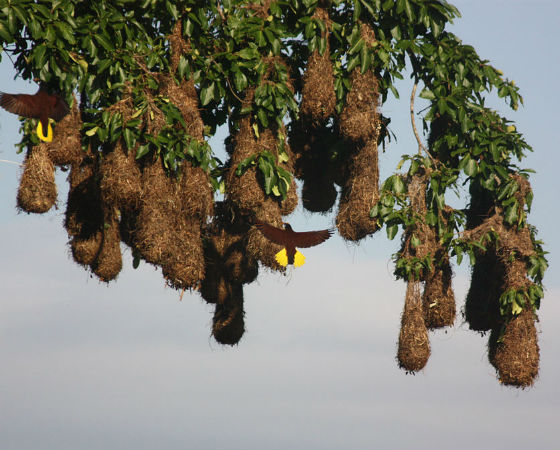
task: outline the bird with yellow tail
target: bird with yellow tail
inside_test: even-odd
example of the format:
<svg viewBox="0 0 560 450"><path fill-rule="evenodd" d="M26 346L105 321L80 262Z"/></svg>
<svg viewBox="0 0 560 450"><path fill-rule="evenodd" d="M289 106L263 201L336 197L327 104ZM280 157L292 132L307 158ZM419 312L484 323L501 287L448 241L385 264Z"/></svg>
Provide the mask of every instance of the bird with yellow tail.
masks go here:
<svg viewBox="0 0 560 450"><path fill-rule="evenodd" d="M0 92L0 106L9 112L28 118L39 119L37 127L37 134L40 139L46 142L51 142L53 138L53 130L50 121L53 120L57 122L61 120L65 115L69 113L69 107L65 100L58 94L50 94L44 87L40 87L37 93L33 95L27 94L11 94Z"/></svg>
<svg viewBox="0 0 560 450"><path fill-rule="evenodd" d="M285 267L289 264L293 264L296 268L302 266L305 262L305 258L303 254L296 249L299 248L306 248L315 246L329 239L333 232L333 229L328 229L315 231L299 232L294 231L289 223L283 223L284 229L278 228L266 223L258 222L255 225L268 240L284 247L282 250L275 255L275 259L281 266Z"/></svg>

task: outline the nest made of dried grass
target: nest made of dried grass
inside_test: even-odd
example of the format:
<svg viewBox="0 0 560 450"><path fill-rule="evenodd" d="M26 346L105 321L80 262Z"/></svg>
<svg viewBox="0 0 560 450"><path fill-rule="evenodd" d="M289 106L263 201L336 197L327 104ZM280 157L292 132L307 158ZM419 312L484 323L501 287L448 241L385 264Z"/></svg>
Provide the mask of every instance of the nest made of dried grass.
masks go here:
<svg viewBox="0 0 560 450"><path fill-rule="evenodd" d="M57 187L55 181L55 166L49 157L45 146L39 144L28 151L24 162L24 166L17 195L17 207L22 211L30 213L44 213L48 211L55 205L57 198Z"/></svg>
<svg viewBox="0 0 560 450"><path fill-rule="evenodd" d="M229 205L225 202L218 202L216 209L216 214L211 223L207 228L204 246L206 276L201 285L201 294L205 300L212 303L220 302L225 294L224 286L228 283L250 283L255 280L258 274L258 262L249 256L246 250L247 244L247 233L249 226L246 222L235 217Z"/></svg>
<svg viewBox="0 0 560 450"><path fill-rule="evenodd" d="M141 255L147 262L160 266L167 281L173 287L179 289L196 288L204 276L204 258L203 254L200 218L189 214L185 209L185 202L181 194L180 183L176 178L168 176L165 172L160 158L155 158L145 166L142 175L142 195L138 212L134 219L136 227L133 235L134 245Z"/></svg>
<svg viewBox="0 0 560 450"><path fill-rule="evenodd" d="M539 372L539 349L536 325L537 315L532 309L526 309L505 324L505 328L499 327L494 328L490 336L488 345L489 359L491 363L496 369L500 382L506 385L524 388L532 386Z"/></svg>
<svg viewBox="0 0 560 450"><path fill-rule="evenodd" d="M247 245L246 249L249 257L258 260L265 266L273 270L285 272L285 268L276 261L275 256L283 247L270 241L254 226L247 232ZM254 220L257 222L263 222L279 228L283 228L283 223L279 205L275 201L268 199L261 207L254 211Z"/></svg>
<svg viewBox="0 0 560 450"><path fill-rule="evenodd" d="M436 254L436 258L440 263L435 265L433 272L426 278L422 301L426 326L430 329L440 328L453 325L456 314L456 307L454 293L452 287L452 271L448 255Z"/></svg>
<svg viewBox="0 0 560 450"><path fill-rule="evenodd" d="M346 97L345 104L339 119L339 126L341 135L349 141L362 142L373 140L377 142L380 130L380 120L378 111L379 99L379 88L377 79L372 69L362 73L360 67L355 67L350 75L351 87ZM373 30L366 23L360 23L360 33L367 45L371 46L375 41L375 36Z"/></svg>
<svg viewBox="0 0 560 450"><path fill-rule="evenodd" d="M86 237L101 229L103 222L103 214L101 206L101 200L98 185L98 165L96 156L91 154L83 157L80 161L73 164L68 177L69 187L65 218L65 228L70 236L77 236Z"/></svg>
<svg viewBox="0 0 560 450"><path fill-rule="evenodd" d="M84 155L80 161L72 164L68 178L69 186L64 225L70 237L70 245L73 258L78 264L89 266L94 263L99 253L103 238L104 217L98 185L97 172L97 160L95 155Z"/></svg>
<svg viewBox="0 0 560 450"><path fill-rule="evenodd" d="M300 105L300 114L303 121L313 127L318 127L325 123L335 113L336 101L336 96L334 86L334 77L332 63L330 57L330 47L329 43L330 25L330 20L326 9L319 7L315 10L313 17L322 20L326 27L326 31L321 36L327 40L327 47L322 55L317 48L310 56L303 76L302 95L302 99Z"/></svg>
<svg viewBox="0 0 560 450"><path fill-rule="evenodd" d="M244 117L241 122L240 127L233 139L234 143L234 149L229 162L229 168L225 176L226 186L226 194L228 201L238 209L251 211L258 207L265 201L266 197L265 193L262 187L262 181L256 167L249 167L240 177L236 173L238 166L243 160L259 152L261 149L252 129L250 117Z"/></svg>
<svg viewBox="0 0 560 450"><path fill-rule="evenodd" d="M76 263L85 267L88 267L94 264L99 254L103 239L103 234L101 230L97 230L87 235L79 235L72 237L69 242L71 252L73 259Z"/></svg>
<svg viewBox="0 0 560 450"><path fill-rule="evenodd" d="M137 216L135 218L134 244L140 253L143 259L152 264L157 265L163 264L169 253L168 243L175 241L176 235L169 212L174 209L173 187L165 172L160 159L158 158L147 163L142 173L142 194Z"/></svg>
<svg viewBox="0 0 560 450"><path fill-rule="evenodd" d="M125 146L123 141L119 140L110 151L103 155L100 164L100 187L101 193L104 203L118 207L119 209L136 208L139 203L142 191L141 174L140 168L136 161L134 150L125 150Z"/></svg>
<svg viewBox="0 0 560 450"><path fill-rule="evenodd" d="M46 147L50 160L57 166L63 166L71 164L80 160L83 152L81 142L81 134L82 122L81 115L77 100L74 94L73 99L73 105L69 113L57 124L52 141L48 143L41 143L40 146Z"/></svg>
<svg viewBox="0 0 560 450"><path fill-rule="evenodd" d="M465 318L471 329L478 331L486 331L496 327L501 319L499 308L499 298L505 292L511 289L522 289L528 287L531 283L527 276L527 261L535 252L528 228L507 227L504 223L501 210L497 210L493 215L487 218L475 228L466 231L463 236L467 240L479 241L485 236L491 235L495 237L485 241L486 251L477 251L475 264L472 271L471 284L465 303Z"/></svg>
<svg viewBox="0 0 560 450"><path fill-rule="evenodd" d="M312 175L304 179L301 196L303 207L310 212L321 213L325 214L332 210L336 201L338 194L337 190L331 178L319 172L315 175Z"/></svg>
<svg viewBox="0 0 560 450"><path fill-rule="evenodd" d="M348 178L341 192L336 223L339 234L345 239L351 241L357 241L377 231L379 227L376 220L370 216L370 212L379 199L379 176L377 144L376 140L368 140L363 146L359 146L350 156L348 164Z"/></svg>
<svg viewBox="0 0 560 450"><path fill-rule="evenodd" d="M167 253L161 265L163 274L168 285L176 289L195 289L199 288L201 282L205 277L204 256L200 226L200 221L192 219L190 220L182 220L174 222L175 232L172 237L174 241L166 242Z"/></svg>
<svg viewBox="0 0 560 450"><path fill-rule="evenodd" d="M199 219L201 223L205 223L208 217L213 214L214 202L213 190L210 182L209 175L200 167L196 167L190 161L186 160L181 163L178 183L174 183L176 195L181 201L182 212L185 216Z"/></svg>
<svg viewBox="0 0 560 450"><path fill-rule="evenodd" d="M430 346L427 327L424 320L424 316L420 291L420 282L416 281L408 281L403 313L401 319L401 328L399 336L397 359L399 367L409 372L416 372L424 368L430 356Z"/></svg>
<svg viewBox="0 0 560 450"><path fill-rule="evenodd" d="M502 292L502 288L504 276L504 270L497 258L493 249L487 249L486 253L477 255L475 264L472 268L470 287L466 297L464 308L464 319L468 324L470 329L474 331L484 332L490 330L498 324L500 320L499 299Z"/></svg>
<svg viewBox="0 0 560 450"><path fill-rule="evenodd" d="M92 272L102 281L107 282L116 279L122 268L122 256L120 246L120 234L118 217L113 207L106 206L104 228L103 226L102 239L98 254L91 266Z"/></svg>
<svg viewBox="0 0 560 450"><path fill-rule="evenodd" d="M228 284L227 290L228 294L224 302L217 303L216 306L213 319L212 334L216 341L224 345L229 345L233 346L239 342L245 331L243 301L243 288L241 284Z"/></svg>

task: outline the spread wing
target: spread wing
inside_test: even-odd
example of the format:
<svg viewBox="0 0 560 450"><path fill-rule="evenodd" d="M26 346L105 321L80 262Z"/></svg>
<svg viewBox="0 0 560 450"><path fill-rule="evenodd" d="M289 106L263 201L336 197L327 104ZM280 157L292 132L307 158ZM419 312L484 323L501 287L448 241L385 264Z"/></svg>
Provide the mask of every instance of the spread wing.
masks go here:
<svg viewBox="0 0 560 450"><path fill-rule="evenodd" d="M258 222L255 225L266 238L272 242L280 245L285 246L286 244L287 232L284 230L273 226L266 223Z"/></svg>
<svg viewBox="0 0 560 450"><path fill-rule="evenodd" d="M293 232L290 238L293 243L295 247L304 248L315 246L329 239L333 232L333 230L329 229L324 230L304 232Z"/></svg>
<svg viewBox="0 0 560 450"><path fill-rule="evenodd" d="M55 97L55 101L53 109L50 115L57 123L70 112L69 107L66 101L57 95L53 97Z"/></svg>
<svg viewBox="0 0 560 450"><path fill-rule="evenodd" d="M23 117L32 118L39 118L39 112L35 102L34 95L22 94L11 94L0 92L0 106L9 112L16 114Z"/></svg>

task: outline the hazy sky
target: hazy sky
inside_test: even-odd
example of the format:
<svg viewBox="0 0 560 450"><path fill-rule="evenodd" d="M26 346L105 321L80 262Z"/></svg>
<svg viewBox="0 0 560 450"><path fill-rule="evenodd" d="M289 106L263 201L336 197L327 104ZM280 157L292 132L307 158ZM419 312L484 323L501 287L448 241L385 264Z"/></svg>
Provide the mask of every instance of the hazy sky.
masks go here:
<svg viewBox="0 0 560 450"><path fill-rule="evenodd" d="M257 282L245 287L246 333L238 346L223 348L209 337L213 309L194 293L180 300L177 292L165 287L160 273L144 264L133 271L129 250L125 251L124 268L116 283L101 284L70 260L62 223L66 190L64 173L59 173L59 209L42 216L18 214L14 207L20 167L0 161L0 235L4 237L0 252L0 450L188 449L408 449L527 449L553 449L558 445L560 312L558 212L558 151L559 97L557 84L560 7L558 1L454 1L464 15L451 29L520 86L526 105L516 113L507 111L500 100L490 102L514 120L535 150L522 165L538 171L531 179L535 195L530 222L537 226L549 252L550 267L544 282L547 288L540 314L541 371L534 388L522 391L500 386L486 357L486 338L469 331L458 316L455 327L431 334L432 355L425 370L413 377L397 368L395 357L405 285L393 280L390 256L399 242L388 242L383 232L357 247L344 244L338 237L305 252L307 263L287 277L262 273ZM380 158L383 176L391 173L402 154L417 148L408 123L409 80L401 84L402 101L389 101L382 107L398 137ZM22 161L12 145L19 140L17 116L0 111L0 159ZM33 92L35 87L14 78L8 58L0 66L3 92ZM292 221L300 228L332 225L333 216L314 217L299 210ZM458 267L453 282L460 309L468 287L468 268Z"/></svg>

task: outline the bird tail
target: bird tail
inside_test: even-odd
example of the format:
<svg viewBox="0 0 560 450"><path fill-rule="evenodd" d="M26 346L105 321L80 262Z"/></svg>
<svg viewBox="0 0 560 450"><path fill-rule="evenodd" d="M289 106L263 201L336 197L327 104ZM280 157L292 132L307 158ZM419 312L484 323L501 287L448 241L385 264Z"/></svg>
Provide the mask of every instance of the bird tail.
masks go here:
<svg viewBox="0 0 560 450"><path fill-rule="evenodd" d="M294 256L294 265L295 267L299 267L303 265L305 262L305 257L302 253L297 250Z"/></svg>
<svg viewBox="0 0 560 450"><path fill-rule="evenodd" d="M36 129L38 137L42 140L46 142L51 142L53 138L53 130L51 125L49 120L49 122L47 128L47 132L45 136L43 128L41 121L39 121Z"/></svg>
<svg viewBox="0 0 560 450"><path fill-rule="evenodd" d="M276 254L275 257L276 260L281 266L286 267L288 263L288 258L287 253L285 248L284 248Z"/></svg>

